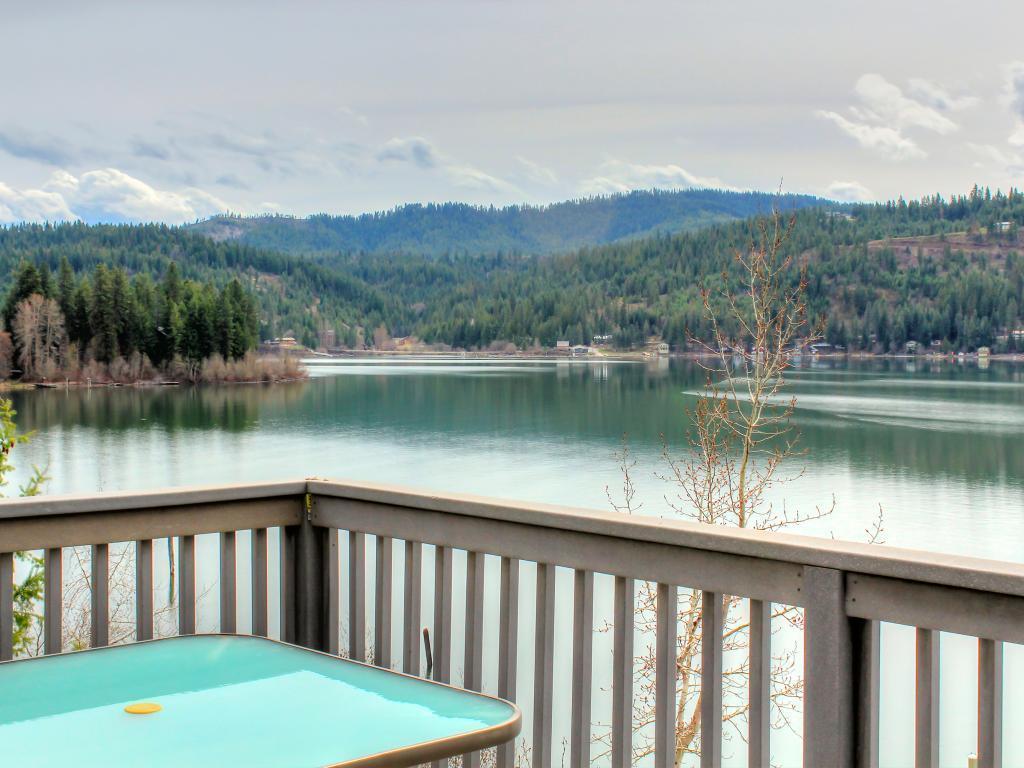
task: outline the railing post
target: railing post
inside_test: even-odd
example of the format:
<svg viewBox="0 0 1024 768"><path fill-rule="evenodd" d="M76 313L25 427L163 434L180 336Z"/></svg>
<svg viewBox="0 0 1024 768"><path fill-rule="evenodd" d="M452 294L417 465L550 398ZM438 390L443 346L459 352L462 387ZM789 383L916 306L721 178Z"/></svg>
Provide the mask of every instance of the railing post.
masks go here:
<svg viewBox="0 0 1024 768"><path fill-rule="evenodd" d="M282 641L289 643L297 643L297 570L296 565L298 534L301 526L281 526L279 531L279 634Z"/></svg>
<svg viewBox="0 0 1024 768"><path fill-rule="evenodd" d="M327 650L326 640L324 614L326 603L324 597L324 554L326 546L325 538L329 528L313 527L308 510L296 532L295 557L292 565L295 576L295 624L297 644L316 650Z"/></svg>
<svg viewBox="0 0 1024 768"><path fill-rule="evenodd" d="M850 622L846 615L844 574L838 570L805 565L801 588L805 613L803 766L833 766L837 768L853 768L856 711L854 703L853 647Z"/></svg>

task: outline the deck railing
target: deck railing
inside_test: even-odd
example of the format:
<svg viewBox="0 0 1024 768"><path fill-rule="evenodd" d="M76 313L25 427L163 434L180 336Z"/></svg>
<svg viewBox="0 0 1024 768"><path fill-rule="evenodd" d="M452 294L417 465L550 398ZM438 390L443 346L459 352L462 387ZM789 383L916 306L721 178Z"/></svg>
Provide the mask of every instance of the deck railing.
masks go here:
<svg viewBox="0 0 1024 768"><path fill-rule="evenodd" d="M945 631L978 637L978 765L993 768L1002 764L1003 642L1024 643L1024 565L642 517L461 496L424 494L396 488L310 480L176 490L7 500L0 505L0 661L12 658L14 552L44 551L44 653L62 652L64 548L90 546L91 645L108 644L108 546L135 542L135 640L149 639L154 633L153 540L176 538L177 626L181 634L196 632L196 535L219 534L220 632L235 632L238 606L236 532L250 531L250 631L415 674L424 674L421 629L431 631L434 678L519 701L531 710L524 744L534 768L566 762L577 768L591 764L594 678L595 575L612 583L611 709L607 756L603 761L617 768L633 763L636 584L646 581L656 585L654 764L660 768L675 762L677 605L680 587L702 590L703 632L701 655L701 766L721 766L723 693L723 595L749 600L746 734L749 766L769 765L772 603L803 609L803 765L877 767L879 747L880 621L916 627L915 753L917 766L938 765L939 633ZM553 743L556 635L568 619L555 609L560 582L564 605L571 605L569 739L564 751ZM517 749L512 744L496 752L497 767L516 764ZM520 592L520 570L535 572L533 593ZM517 675L520 655L533 658L531 680ZM532 637L521 638L520 619L529 610ZM278 627L269 626L272 591ZM463 766L479 765L480 755L466 755ZM276 580L267 569L272 559L278 563Z"/></svg>

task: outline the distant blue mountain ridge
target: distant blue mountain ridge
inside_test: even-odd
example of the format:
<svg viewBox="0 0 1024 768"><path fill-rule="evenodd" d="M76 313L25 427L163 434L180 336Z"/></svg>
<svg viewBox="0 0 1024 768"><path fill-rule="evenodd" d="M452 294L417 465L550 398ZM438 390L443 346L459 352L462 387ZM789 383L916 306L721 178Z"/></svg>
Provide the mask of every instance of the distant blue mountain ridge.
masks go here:
<svg viewBox="0 0 1024 768"><path fill-rule="evenodd" d="M387 211L357 215L319 214L303 217L277 215L247 216L220 215L188 226L188 230L221 241L229 241L294 254L353 253L413 253L427 256L510 253L541 255L564 252L584 247L692 230L771 212L773 205L785 211L821 205L841 209L845 204L810 195L739 192L708 189L690 189L675 191L637 191L619 195L576 199L544 206L481 207L457 202L403 205Z"/></svg>

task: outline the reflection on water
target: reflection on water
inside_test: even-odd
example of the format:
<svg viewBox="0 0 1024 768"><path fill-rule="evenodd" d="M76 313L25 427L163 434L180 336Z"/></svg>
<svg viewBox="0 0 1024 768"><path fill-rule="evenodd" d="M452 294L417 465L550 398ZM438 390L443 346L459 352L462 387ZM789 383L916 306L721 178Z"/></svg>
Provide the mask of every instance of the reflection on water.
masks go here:
<svg viewBox="0 0 1024 768"><path fill-rule="evenodd" d="M649 364L599 361L444 361L374 360L312 365L312 380L294 385L181 388L50 390L14 393L22 425L40 433L26 451L36 463L49 464L53 492L272 479L311 475L401 484L607 509L605 487L618 484L613 455L626 434L639 461L637 476L645 513L662 514L667 488L652 476L660 467L661 436L681 446L687 408L705 373L692 362L662 359ZM807 361L787 374L789 391L799 399L795 422L806 450L805 472L772 501L805 510L836 497L838 514L810 530L858 539L882 505L888 542L1024 561L1024 453L1019 444L1024 425L1024 366L994 362L988 369L948 362Z"/></svg>
<svg viewBox="0 0 1024 768"><path fill-rule="evenodd" d="M373 360L313 366L310 382L269 387L49 390L14 393L21 424L39 433L19 462L49 464L51 492L90 491L317 476L390 483L608 509L605 486L620 486L613 456L626 433L639 464L634 472L645 514L663 514L670 489L653 476L660 467L661 435L678 447L685 430L685 411L705 376L693 362L661 360L648 364L596 361L521 362ZM1024 561L1024 367L995 362L985 371L971 365L898 361L805 361L786 376L799 404L794 420L806 449L805 473L780 489L771 502L805 510L836 498L837 514L806 528L806 532L861 539L882 505L887 543ZM886 624L883 656L882 765L912 763L913 632ZM943 764L962 765L975 737L975 641L943 636ZM214 630L218 611L215 536L197 539L200 628ZM571 635L570 573L559 570L556 658L567 659ZM555 743L568 737L569 664L556 665ZM773 734L773 762L786 766L799 761L799 736L784 729ZM595 664L594 717L609 719L607 663ZM595 621L611 619L610 583L601 575L595 581ZM1024 655L1007 648L1006 680L1020 679ZM1007 694L1006 722L1021 721L1024 696ZM610 633L596 633L594 659L610 659ZM532 644L521 642L520 676L532 676ZM741 743L727 742L726 765L743 765ZM242 594L246 594L246 533L239 542ZM521 594L531 595L533 566L523 564ZM530 637L532 613L521 609L521 638ZM1007 743L1007 764L1022 764L1020 747ZM452 656L461 659L461 628L456 617ZM488 600L487 627L496 626L497 600ZM452 615L464 616L463 595L456 589ZM496 561L489 557L488 584L496 584ZM464 558L456 557L457 584L463 581ZM395 549L395 567L400 569L404 550ZM157 575L167 575L158 549ZM373 584L373 547L366 558ZM531 701L521 701L528 723ZM248 623L243 600L240 627Z"/></svg>

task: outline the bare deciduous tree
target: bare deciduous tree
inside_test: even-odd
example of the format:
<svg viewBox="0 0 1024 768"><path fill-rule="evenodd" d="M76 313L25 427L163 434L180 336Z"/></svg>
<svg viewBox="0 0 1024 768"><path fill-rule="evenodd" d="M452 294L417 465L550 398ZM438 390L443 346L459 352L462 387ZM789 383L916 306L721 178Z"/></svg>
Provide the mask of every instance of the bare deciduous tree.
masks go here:
<svg viewBox="0 0 1024 768"><path fill-rule="evenodd" d="M62 364L66 349L67 339L63 315L56 301L46 298L39 294L33 294L18 304L13 323L13 331L19 354L19 360L26 378L52 377Z"/></svg>
<svg viewBox="0 0 1024 768"><path fill-rule="evenodd" d="M711 341L693 340L702 351L706 382L693 407L687 411L690 424L684 454L677 457L663 436L664 471L655 475L672 487L665 500L674 514L702 523L772 531L832 513L835 501L804 516L771 504L769 491L803 473L783 468L787 461L801 454L791 421L796 401L783 393L795 349L820 339L822 327L808 320L805 279L788 244L795 221L775 211L760 222L757 240L736 256L736 273L722 275L720 289L702 288L703 308L714 332ZM700 653L702 633L701 592L685 589L678 592L677 689L679 697L675 716L675 765L680 765L687 754L700 753ZM723 720L745 739L748 704L744 692L748 670L749 623L740 598L723 598L725 659L741 659L723 671ZM652 647L642 650L636 664L638 694L634 716L634 760L653 754L652 727L654 720L656 650ZM772 661L772 698L775 727L784 727L797 705L804 684L795 665L795 647L776 653ZM641 584L637 600L636 625L639 632L655 633L658 594L654 585ZM618 458L623 478L623 501L608 497L615 509L629 513L636 512L633 462L625 444ZM775 605L775 626L802 626L802 612L791 606ZM868 536L875 539L881 531L880 521ZM608 734L602 734L597 741L607 742Z"/></svg>

